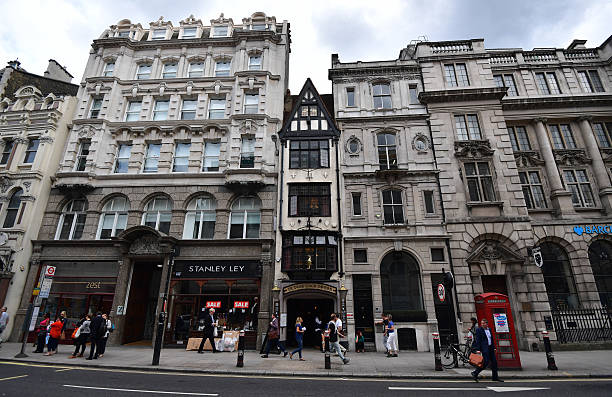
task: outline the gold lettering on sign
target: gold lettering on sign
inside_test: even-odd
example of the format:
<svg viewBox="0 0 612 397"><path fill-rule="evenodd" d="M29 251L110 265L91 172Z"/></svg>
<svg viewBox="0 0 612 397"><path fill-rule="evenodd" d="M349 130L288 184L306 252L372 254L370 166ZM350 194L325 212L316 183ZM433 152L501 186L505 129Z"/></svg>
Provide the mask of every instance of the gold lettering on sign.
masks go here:
<svg viewBox="0 0 612 397"><path fill-rule="evenodd" d="M101 282L97 281L99 282L87 282L86 285L86 289L100 289L101 287Z"/></svg>
<svg viewBox="0 0 612 397"><path fill-rule="evenodd" d="M317 283L302 283L300 284L296 284L289 286L283 288L283 293L287 294L288 293L304 290L317 290L327 292L332 294L336 294L337 288L329 285Z"/></svg>

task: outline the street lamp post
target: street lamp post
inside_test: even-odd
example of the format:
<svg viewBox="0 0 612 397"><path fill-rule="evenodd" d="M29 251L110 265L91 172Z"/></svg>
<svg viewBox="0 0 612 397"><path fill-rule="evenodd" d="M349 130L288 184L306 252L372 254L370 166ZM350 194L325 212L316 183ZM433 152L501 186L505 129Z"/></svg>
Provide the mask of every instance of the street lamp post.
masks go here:
<svg viewBox="0 0 612 397"><path fill-rule="evenodd" d="M348 328L346 310L346 299L348 291L344 284L342 284L340 289L339 289L341 304L342 315L342 319L344 326L344 333L347 337L348 339Z"/></svg>

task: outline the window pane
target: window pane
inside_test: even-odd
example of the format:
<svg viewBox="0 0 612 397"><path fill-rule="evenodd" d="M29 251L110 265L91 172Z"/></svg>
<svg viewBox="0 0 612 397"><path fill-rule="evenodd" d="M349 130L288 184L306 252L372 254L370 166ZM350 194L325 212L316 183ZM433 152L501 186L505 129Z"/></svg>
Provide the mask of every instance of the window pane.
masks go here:
<svg viewBox="0 0 612 397"><path fill-rule="evenodd" d="M483 192L484 198L483 196L484 201L493 201L495 200L495 196L493 187L492 178L490 177L481 177L481 181L483 186Z"/></svg>
<svg viewBox="0 0 612 397"><path fill-rule="evenodd" d="M427 214L432 214L435 212L434 201L433 191L424 191L425 210Z"/></svg>
<svg viewBox="0 0 612 397"><path fill-rule="evenodd" d="M504 87L504 83L503 78L501 75L494 75L494 81L497 87Z"/></svg>
<svg viewBox="0 0 612 397"><path fill-rule="evenodd" d="M513 127L508 127L507 129L511 143L513 151L520 151Z"/></svg>
<svg viewBox="0 0 612 397"><path fill-rule="evenodd" d="M517 96L518 94L514 79L512 75L504 75L504 82L506 87L508 87L507 95L510 96Z"/></svg>
<svg viewBox="0 0 612 397"><path fill-rule="evenodd" d="M200 62L196 63L191 63L190 66L189 73L189 77L203 77L204 73L204 63Z"/></svg>
<svg viewBox="0 0 612 397"><path fill-rule="evenodd" d="M448 86L452 87L456 87L457 86L457 82L455 74L455 70L454 65L446 65L444 66L445 72L445 78Z"/></svg>
<svg viewBox="0 0 612 397"><path fill-rule="evenodd" d="M354 94L355 94L354 88L347 88L346 93L347 91L347 106L351 107L354 106L355 106L355 98Z"/></svg>
<svg viewBox="0 0 612 397"><path fill-rule="evenodd" d="M589 74L593 88L594 92L604 92L604 89L602 83L596 70L592 70L588 72L590 73Z"/></svg>
<svg viewBox="0 0 612 397"><path fill-rule="evenodd" d="M456 114L455 119L455 123L457 134L457 136L459 140L469 140L468 131L467 133L467 128L464 116L457 116Z"/></svg>
<svg viewBox="0 0 612 397"><path fill-rule="evenodd" d="M535 75L538 88L539 89L541 94L547 95L551 93L548 87L544 73L536 73Z"/></svg>
<svg viewBox="0 0 612 397"><path fill-rule="evenodd" d="M555 149L563 149L565 148L563 140L562 140L560 132L557 125L549 125L549 129L551 136L553 147Z"/></svg>
<svg viewBox="0 0 612 397"><path fill-rule="evenodd" d="M206 142L205 147L205 151L203 165L203 171L208 172L214 171L218 171L219 169L220 142Z"/></svg>
<svg viewBox="0 0 612 397"><path fill-rule="evenodd" d="M575 149L576 145L570 128L569 125L562 124L560 126L563 137L566 147L566 148L571 149Z"/></svg>
<svg viewBox="0 0 612 397"><path fill-rule="evenodd" d="M557 81L555 73L546 73L546 76L548 84L550 91L551 94L559 94L560 92Z"/></svg>
<svg viewBox="0 0 612 397"><path fill-rule="evenodd" d="M478 119L476 115L467 115L469 133L470 139L481 139L481 135L478 122Z"/></svg>
<svg viewBox="0 0 612 397"><path fill-rule="evenodd" d="M466 65L464 64L456 64L455 67L457 78L457 85L460 86L469 86L469 81L467 73Z"/></svg>
<svg viewBox="0 0 612 397"><path fill-rule="evenodd" d="M531 150L531 148L527 133L525 127L519 126L515 127L519 143L520 150Z"/></svg>
<svg viewBox="0 0 612 397"><path fill-rule="evenodd" d="M468 178L468 189L470 200L471 201L480 201L480 196L478 184L478 180L475 178Z"/></svg>
<svg viewBox="0 0 612 397"><path fill-rule="evenodd" d="M172 63L170 64L166 64L164 65L163 74L163 78L176 78L177 76L177 65L176 63Z"/></svg>
<svg viewBox="0 0 612 397"><path fill-rule="evenodd" d="M167 120L168 117L169 101L165 100L163 101L156 101L154 111L153 120Z"/></svg>
<svg viewBox="0 0 612 397"><path fill-rule="evenodd" d="M610 143L608 139L608 137L604 129L603 124L599 123L594 123L593 126L593 130L598 140L600 147L610 147Z"/></svg>

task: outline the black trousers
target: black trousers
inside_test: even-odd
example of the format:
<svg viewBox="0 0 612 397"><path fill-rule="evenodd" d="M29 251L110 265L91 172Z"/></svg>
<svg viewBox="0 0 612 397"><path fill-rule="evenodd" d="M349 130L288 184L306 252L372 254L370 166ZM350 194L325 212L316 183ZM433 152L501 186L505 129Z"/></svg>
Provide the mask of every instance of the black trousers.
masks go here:
<svg viewBox="0 0 612 397"><path fill-rule="evenodd" d="M80 350L80 354L83 355L85 351L86 347L87 340L89 336L89 334L82 334L76 339L75 344L75 349L73 355L75 356L79 354L79 348Z"/></svg>
<svg viewBox="0 0 612 397"><path fill-rule="evenodd" d="M98 354L101 355L105 353L106 343L107 345L107 339L109 338L102 338L100 342L99 348L98 350Z"/></svg>
<svg viewBox="0 0 612 397"><path fill-rule="evenodd" d="M492 372L492 379L498 379L498 366L495 353L495 351L492 347L486 354L483 351L483 358L484 360L482 368L478 368L473 372L476 376L490 364Z"/></svg>
<svg viewBox="0 0 612 397"><path fill-rule="evenodd" d="M35 351L33 352L38 353L43 353L44 351L45 344L46 338L46 332L39 332L37 336L37 346Z"/></svg>
<svg viewBox="0 0 612 397"><path fill-rule="evenodd" d="M98 357L100 349L100 344L102 339L91 338L91 344L89 357L90 359Z"/></svg>
<svg viewBox="0 0 612 397"><path fill-rule="evenodd" d="M215 344L214 337L215 336L208 334L210 335L206 335L203 337L199 347L198 352L202 352L205 344L206 340L209 340L212 346L213 352L217 351Z"/></svg>

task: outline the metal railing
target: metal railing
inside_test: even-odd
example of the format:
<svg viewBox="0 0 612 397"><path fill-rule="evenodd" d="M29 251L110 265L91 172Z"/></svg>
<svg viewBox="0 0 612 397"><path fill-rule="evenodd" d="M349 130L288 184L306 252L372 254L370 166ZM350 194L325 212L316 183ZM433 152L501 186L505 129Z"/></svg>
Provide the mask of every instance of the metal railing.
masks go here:
<svg viewBox="0 0 612 397"><path fill-rule="evenodd" d="M587 342L602 341L612 341L612 309L605 306L582 309L573 309L553 310L552 313L554 327L557 335L557 339L559 343Z"/></svg>

